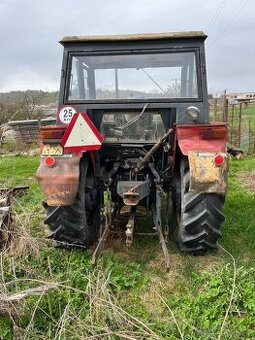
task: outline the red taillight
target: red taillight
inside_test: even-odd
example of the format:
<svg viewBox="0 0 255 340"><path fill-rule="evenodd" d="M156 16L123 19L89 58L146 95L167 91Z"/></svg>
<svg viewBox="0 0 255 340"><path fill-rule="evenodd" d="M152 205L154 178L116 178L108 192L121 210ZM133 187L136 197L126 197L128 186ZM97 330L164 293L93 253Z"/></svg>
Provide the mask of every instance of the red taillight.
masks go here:
<svg viewBox="0 0 255 340"><path fill-rule="evenodd" d="M49 126L41 127L40 131L40 135L42 139L42 140L49 139L56 139L61 140L63 136L66 129L66 127L61 126L57 126L51 125L53 126Z"/></svg>
<svg viewBox="0 0 255 340"><path fill-rule="evenodd" d="M224 162L224 157L221 155L217 155L214 157L214 161L215 165L222 165Z"/></svg>
<svg viewBox="0 0 255 340"><path fill-rule="evenodd" d="M47 156L44 161L45 165L49 167L53 167L56 161L54 157L50 156Z"/></svg>

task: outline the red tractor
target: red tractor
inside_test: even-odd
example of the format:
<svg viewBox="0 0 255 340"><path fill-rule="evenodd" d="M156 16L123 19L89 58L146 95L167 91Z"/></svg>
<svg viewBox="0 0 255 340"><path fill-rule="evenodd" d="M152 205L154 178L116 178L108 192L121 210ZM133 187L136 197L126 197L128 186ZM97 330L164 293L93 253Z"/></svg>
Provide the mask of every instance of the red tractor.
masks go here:
<svg viewBox="0 0 255 340"><path fill-rule="evenodd" d="M152 227L158 235L169 267L169 257L166 244L167 227L162 222L162 196L167 203L172 199L176 218L173 227L173 237L181 250L195 254L217 248L217 243L221 234L220 226L224 219L222 211L227 188L228 161L226 151L227 129L225 124L210 124L209 120L204 43L206 35L201 32L180 32L174 33L97 36L67 36L60 41L64 48L59 99L59 110L55 125L41 128L41 157L37 176L45 197L46 223L49 227L51 237L56 245L88 247L98 239L94 259L101 250L108 233L116 225L125 225L126 243L131 245L136 229L136 220L150 214L153 220Z"/></svg>

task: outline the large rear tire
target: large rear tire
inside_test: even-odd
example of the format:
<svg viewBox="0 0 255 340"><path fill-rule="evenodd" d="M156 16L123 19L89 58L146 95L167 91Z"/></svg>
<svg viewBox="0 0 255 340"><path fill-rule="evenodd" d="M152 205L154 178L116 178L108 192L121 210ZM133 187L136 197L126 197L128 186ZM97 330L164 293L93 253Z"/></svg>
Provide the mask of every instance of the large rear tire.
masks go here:
<svg viewBox="0 0 255 340"><path fill-rule="evenodd" d="M221 236L220 226L224 220L223 210L224 202L224 196L216 194L204 193L195 193L189 191L190 177L189 164L188 159L183 157L180 164L180 171L177 182L178 182L175 198L177 221L174 231L174 237L180 249L185 252L189 252L195 254L203 254L209 250L218 248L218 241Z"/></svg>
<svg viewBox="0 0 255 340"><path fill-rule="evenodd" d="M48 206L45 202L44 204L46 211L46 218L44 222L49 226L49 238L54 239L54 245L68 247L73 246L86 248L94 242L98 234L100 223L100 212L99 191L96 185L96 181L90 166L89 159L87 158L83 158L80 163L80 175L78 192L74 204L67 206Z"/></svg>

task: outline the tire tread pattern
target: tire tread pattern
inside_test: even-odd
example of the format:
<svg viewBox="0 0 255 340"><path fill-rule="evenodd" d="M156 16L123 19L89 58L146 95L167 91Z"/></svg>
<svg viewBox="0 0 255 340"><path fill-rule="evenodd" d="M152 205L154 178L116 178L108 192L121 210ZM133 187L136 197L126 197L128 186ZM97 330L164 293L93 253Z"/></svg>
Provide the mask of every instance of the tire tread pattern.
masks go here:
<svg viewBox="0 0 255 340"><path fill-rule="evenodd" d="M188 192L190 179L188 158L183 158L181 162L180 171L180 191L181 191L180 195L181 203L179 221L176 228L175 235L179 248L183 251L195 254L204 253L212 249L217 249L219 237L221 237L220 226L224 219L223 211L224 197L218 194L202 193L196 193Z"/></svg>
<svg viewBox="0 0 255 340"><path fill-rule="evenodd" d="M56 207L48 206L45 202L44 205L46 212L46 220L43 222L49 226L49 230L48 237L54 240L54 246L62 246L68 248L73 246L86 248L92 244L95 240L99 229L99 217L98 190L95 188L89 189L85 189L86 185L86 179L89 163L87 158L81 160L80 169L79 189L74 204L67 206L54 206Z"/></svg>

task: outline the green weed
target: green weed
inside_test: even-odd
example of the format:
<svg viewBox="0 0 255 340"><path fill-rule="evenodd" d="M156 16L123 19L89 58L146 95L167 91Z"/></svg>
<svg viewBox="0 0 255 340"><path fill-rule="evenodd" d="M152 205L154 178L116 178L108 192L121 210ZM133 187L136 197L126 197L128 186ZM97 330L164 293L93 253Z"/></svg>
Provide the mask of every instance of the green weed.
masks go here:
<svg viewBox="0 0 255 340"><path fill-rule="evenodd" d="M2 252L0 259L0 294L11 294L54 282L58 287L11 303L0 302L0 339L134 339L255 339L255 270L253 265L255 257L254 204L254 193L243 188L237 177L239 171L250 171L255 168L255 159L250 157L240 161L232 160L230 170L230 188L225 205L226 220L222 229L223 236L221 244L234 255L236 262L236 280L233 286L234 270L230 256L221 250L203 257L194 257L181 254L170 241L170 247L172 266L170 273L166 273L160 247L156 238L144 237L136 237L133 248L127 249L121 242L117 247L114 242L110 243L94 268L91 263L91 251L69 250L51 248L45 236L45 227L43 223L44 212L41 202L43 197L34 176L38 165L38 157L5 157L0 159L0 179L3 187L10 185L23 185L29 183L29 190L21 197L17 199L14 207L15 219L14 241L21 240L10 252ZM233 301L229 302L233 292Z"/></svg>

